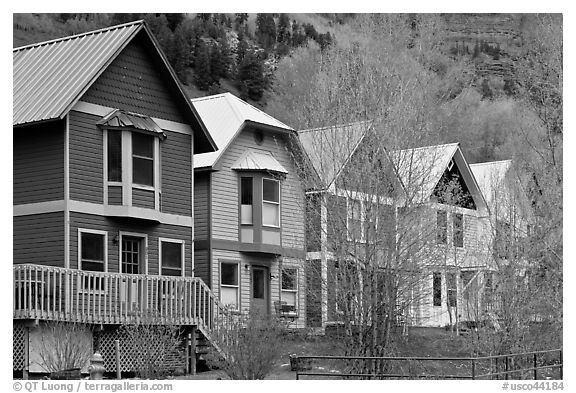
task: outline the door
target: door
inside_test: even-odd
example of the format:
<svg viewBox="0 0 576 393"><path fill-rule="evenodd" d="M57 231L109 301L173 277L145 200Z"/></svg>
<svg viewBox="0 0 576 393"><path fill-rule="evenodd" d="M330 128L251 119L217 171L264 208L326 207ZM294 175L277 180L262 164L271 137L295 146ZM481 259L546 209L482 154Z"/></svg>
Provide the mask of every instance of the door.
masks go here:
<svg viewBox="0 0 576 393"><path fill-rule="evenodd" d="M140 274L144 273L143 238L132 236L122 236L121 249L121 271L125 274ZM139 287L142 285L141 280L137 277L124 276L121 281L121 300L123 304L123 308L129 313L136 313L139 309L140 299L142 292Z"/></svg>
<svg viewBox="0 0 576 393"><path fill-rule="evenodd" d="M267 267L259 266L252 266L252 310L262 316L267 316L269 312L269 273Z"/></svg>

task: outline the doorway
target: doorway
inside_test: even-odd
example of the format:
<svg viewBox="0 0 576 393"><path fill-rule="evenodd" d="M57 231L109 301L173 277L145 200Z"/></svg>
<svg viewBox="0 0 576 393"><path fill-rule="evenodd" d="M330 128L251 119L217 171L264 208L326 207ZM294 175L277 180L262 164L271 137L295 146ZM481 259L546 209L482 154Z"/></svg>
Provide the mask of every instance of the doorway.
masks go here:
<svg viewBox="0 0 576 393"><path fill-rule="evenodd" d="M251 296L252 310L262 316L267 316L269 313L269 271L267 267L261 266L252 266L252 281Z"/></svg>

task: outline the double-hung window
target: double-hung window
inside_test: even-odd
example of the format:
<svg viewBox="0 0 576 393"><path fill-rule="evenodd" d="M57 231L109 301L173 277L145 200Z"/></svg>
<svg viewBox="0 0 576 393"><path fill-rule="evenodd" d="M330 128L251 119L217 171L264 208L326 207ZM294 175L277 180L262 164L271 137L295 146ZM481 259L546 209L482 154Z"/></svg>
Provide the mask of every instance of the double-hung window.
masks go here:
<svg viewBox="0 0 576 393"><path fill-rule="evenodd" d="M441 306L442 304L442 274L440 273L433 273L433 283L432 281L433 287L433 306Z"/></svg>
<svg viewBox="0 0 576 393"><path fill-rule="evenodd" d="M161 275L170 276L184 276L184 241L159 238L160 248L160 257L161 267L160 271Z"/></svg>
<svg viewBox="0 0 576 393"><path fill-rule="evenodd" d="M241 215L241 225L253 225L253 177L248 177L242 176L241 179L240 191Z"/></svg>
<svg viewBox="0 0 576 393"><path fill-rule="evenodd" d="M220 298L221 302L235 310L239 310L239 264L236 262L221 262L220 267Z"/></svg>
<svg viewBox="0 0 576 393"><path fill-rule="evenodd" d="M282 302L286 302L286 305L289 306L287 311L292 312L296 312L297 307L298 289L298 272L297 268L286 267L282 268L281 283L281 298Z"/></svg>
<svg viewBox="0 0 576 393"><path fill-rule="evenodd" d="M448 237L447 232L447 212L442 210L438 210L437 213L437 230L436 234L438 244L447 244Z"/></svg>
<svg viewBox="0 0 576 393"><path fill-rule="evenodd" d="M363 235L363 231L362 202L359 200L348 198L348 239L351 241L355 241L360 242L364 240Z"/></svg>
<svg viewBox="0 0 576 393"><path fill-rule="evenodd" d="M78 253L79 257L78 264L79 269L84 271L99 272L106 272L107 268L107 233L104 231L79 229L79 249ZM104 290L104 277L96 275L89 275L83 278L82 284L84 290Z"/></svg>
<svg viewBox="0 0 576 393"><path fill-rule="evenodd" d="M459 213L453 213L453 245L460 248L464 246L464 221L463 214Z"/></svg>
<svg viewBox="0 0 576 393"><path fill-rule="evenodd" d="M262 181L262 225L265 226L280 227L280 184L278 180L263 178Z"/></svg>
<svg viewBox="0 0 576 393"><path fill-rule="evenodd" d="M132 133L132 178L133 184L143 185L147 186L154 187L154 143L155 139L154 136L138 133Z"/></svg>
<svg viewBox="0 0 576 393"><path fill-rule="evenodd" d="M455 273L447 273L446 276L447 295L449 308L450 307L456 307L457 303L457 277Z"/></svg>

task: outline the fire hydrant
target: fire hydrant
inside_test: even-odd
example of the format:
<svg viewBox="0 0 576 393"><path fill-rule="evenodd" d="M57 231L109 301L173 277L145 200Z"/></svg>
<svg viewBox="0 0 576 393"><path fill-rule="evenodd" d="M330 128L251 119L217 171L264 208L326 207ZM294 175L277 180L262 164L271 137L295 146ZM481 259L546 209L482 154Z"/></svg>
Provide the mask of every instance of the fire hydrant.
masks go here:
<svg viewBox="0 0 576 393"><path fill-rule="evenodd" d="M104 361L102 356L98 351L93 354L90 360L90 364L88 368L91 380L98 380L102 379L105 371Z"/></svg>

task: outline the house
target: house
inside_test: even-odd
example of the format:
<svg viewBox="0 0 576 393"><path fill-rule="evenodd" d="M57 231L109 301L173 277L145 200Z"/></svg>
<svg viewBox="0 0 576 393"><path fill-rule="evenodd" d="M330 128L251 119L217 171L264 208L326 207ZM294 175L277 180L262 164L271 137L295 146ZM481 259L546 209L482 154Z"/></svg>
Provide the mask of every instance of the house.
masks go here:
<svg viewBox="0 0 576 393"><path fill-rule="evenodd" d="M306 318L304 261L305 257L304 226L304 189L295 159L299 150L293 129L229 93L225 93L191 100L216 143L219 150L196 155L194 163L195 177L195 227L196 235L194 251L195 276L201 278L211 289L217 298L233 312L256 313L263 315L275 314L285 319L291 327L305 327Z"/></svg>
<svg viewBox="0 0 576 393"><path fill-rule="evenodd" d="M490 243L489 213L485 199L458 144L391 150L379 143L374 123L365 121L343 125L300 131L299 138L321 182L307 192L307 241L308 318L312 326L323 326L344 320L353 320L363 313L363 319L369 319L370 299L358 289L366 286L366 282L375 279L382 293L388 285L395 285L394 298L381 301L391 308L382 314L397 314L398 322L418 326L440 326L466 319L477 319L484 285L484 273L494 269ZM386 282L388 276L395 278Z"/></svg>
<svg viewBox="0 0 576 393"><path fill-rule="evenodd" d="M114 343L119 325L140 322L181 326L185 331L193 332L197 329L209 336L216 334L212 317L221 309L208 287L194 275L194 155L213 152L216 147L202 120L184 93L173 71L145 23L140 21L13 49L13 133L14 139L13 204L13 270L14 370L27 373L48 371L39 356L40 343L50 332L46 322L81 323L92 328L85 344L91 348L93 338L102 353L107 371L115 370ZM122 342L122 371L134 371L129 342Z"/></svg>

